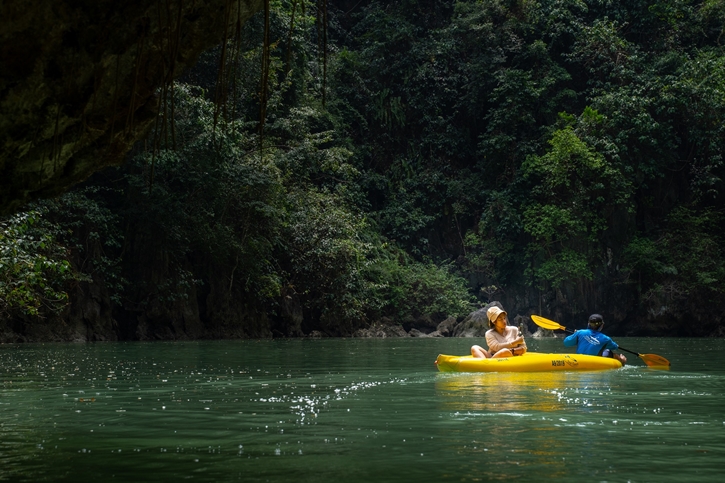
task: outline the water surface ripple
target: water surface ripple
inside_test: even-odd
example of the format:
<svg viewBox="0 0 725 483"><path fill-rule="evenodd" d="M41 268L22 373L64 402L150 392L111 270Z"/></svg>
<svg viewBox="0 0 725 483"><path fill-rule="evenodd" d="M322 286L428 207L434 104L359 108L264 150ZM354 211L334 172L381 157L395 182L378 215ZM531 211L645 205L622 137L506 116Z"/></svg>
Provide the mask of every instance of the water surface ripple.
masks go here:
<svg viewBox="0 0 725 483"><path fill-rule="evenodd" d="M666 357L674 364L671 371L650 370L634 355L629 366L617 371L528 374L437 374L433 362L438 353L465 354L471 339L352 339L0 345L0 481L70 481L99 479L122 481L331 481L484 481L643 482L720 481L725 470L725 343L721 340L631 338L618 340L625 347ZM560 340L530 340L530 351L565 352Z"/></svg>

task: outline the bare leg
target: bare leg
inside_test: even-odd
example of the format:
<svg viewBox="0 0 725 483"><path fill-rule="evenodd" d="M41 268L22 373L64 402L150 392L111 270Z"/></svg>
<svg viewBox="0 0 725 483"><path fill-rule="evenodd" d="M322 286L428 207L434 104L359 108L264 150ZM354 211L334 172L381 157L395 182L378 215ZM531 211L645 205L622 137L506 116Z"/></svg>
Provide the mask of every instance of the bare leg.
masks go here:
<svg viewBox="0 0 725 483"><path fill-rule="evenodd" d="M491 355L488 351L477 345L475 345L471 347L471 355L475 358L489 358L492 356Z"/></svg>
<svg viewBox="0 0 725 483"><path fill-rule="evenodd" d="M509 357L513 356L513 355L510 349L506 348L500 350L491 356L494 358L502 358Z"/></svg>

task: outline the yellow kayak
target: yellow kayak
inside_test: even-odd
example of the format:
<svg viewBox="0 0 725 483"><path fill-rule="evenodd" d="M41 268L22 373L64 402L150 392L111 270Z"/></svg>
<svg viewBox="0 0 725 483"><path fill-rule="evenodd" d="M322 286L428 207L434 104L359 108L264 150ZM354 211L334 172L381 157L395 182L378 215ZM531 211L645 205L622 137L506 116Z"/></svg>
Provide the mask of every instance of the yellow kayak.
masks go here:
<svg viewBox="0 0 725 483"><path fill-rule="evenodd" d="M514 357L483 359L470 356L457 356L440 354L435 361L439 371L444 372L540 372L563 371L587 371L617 369L623 366L618 360L613 358L578 354L565 354L528 352L523 355Z"/></svg>

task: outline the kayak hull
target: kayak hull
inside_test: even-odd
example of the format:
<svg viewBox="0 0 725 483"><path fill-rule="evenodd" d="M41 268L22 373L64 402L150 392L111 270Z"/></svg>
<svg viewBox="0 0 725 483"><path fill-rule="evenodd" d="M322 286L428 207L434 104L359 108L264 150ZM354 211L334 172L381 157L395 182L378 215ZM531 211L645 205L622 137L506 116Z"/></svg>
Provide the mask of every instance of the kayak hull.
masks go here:
<svg viewBox="0 0 725 483"><path fill-rule="evenodd" d="M623 365L615 358L576 354L567 354L527 352L523 355L514 357L482 359L469 356L439 355L435 362L439 371L444 372L541 372L564 371L588 371L618 369Z"/></svg>

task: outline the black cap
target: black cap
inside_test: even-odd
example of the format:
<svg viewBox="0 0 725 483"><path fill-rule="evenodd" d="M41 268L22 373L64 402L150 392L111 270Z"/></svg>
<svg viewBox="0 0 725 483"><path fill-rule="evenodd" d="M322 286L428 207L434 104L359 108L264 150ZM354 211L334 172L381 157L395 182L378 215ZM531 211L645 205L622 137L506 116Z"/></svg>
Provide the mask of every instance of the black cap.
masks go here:
<svg viewBox="0 0 725 483"><path fill-rule="evenodd" d="M588 321L589 325L598 326L602 324L603 324L603 319L602 315L598 314L591 314Z"/></svg>

